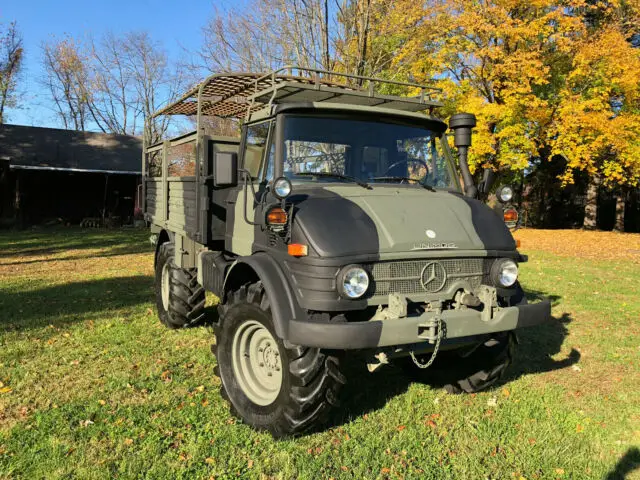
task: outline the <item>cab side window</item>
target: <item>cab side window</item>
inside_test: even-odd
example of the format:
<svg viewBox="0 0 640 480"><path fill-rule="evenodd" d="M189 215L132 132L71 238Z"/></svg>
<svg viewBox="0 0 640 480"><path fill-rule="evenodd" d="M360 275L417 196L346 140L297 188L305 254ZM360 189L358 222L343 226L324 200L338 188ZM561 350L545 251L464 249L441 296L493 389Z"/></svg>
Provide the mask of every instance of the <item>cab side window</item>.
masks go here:
<svg viewBox="0 0 640 480"><path fill-rule="evenodd" d="M262 161L267 144L269 128L270 123L268 122L247 126L243 168L249 171L252 178L258 178Z"/></svg>

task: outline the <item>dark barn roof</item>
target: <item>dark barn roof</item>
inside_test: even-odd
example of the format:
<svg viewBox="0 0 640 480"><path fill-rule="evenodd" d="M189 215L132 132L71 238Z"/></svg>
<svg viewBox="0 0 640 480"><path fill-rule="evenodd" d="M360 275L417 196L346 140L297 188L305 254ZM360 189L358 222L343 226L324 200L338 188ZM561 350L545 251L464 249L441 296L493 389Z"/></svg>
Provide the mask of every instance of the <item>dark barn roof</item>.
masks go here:
<svg viewBox="0 0 640 480"><path fill-rule="evenodd" d="M0 161L8 159L11 169L25 169L100 172L128 174L141 174L141 164L142 139L132 136L107 134L5 124L0 126Z"/></svg>

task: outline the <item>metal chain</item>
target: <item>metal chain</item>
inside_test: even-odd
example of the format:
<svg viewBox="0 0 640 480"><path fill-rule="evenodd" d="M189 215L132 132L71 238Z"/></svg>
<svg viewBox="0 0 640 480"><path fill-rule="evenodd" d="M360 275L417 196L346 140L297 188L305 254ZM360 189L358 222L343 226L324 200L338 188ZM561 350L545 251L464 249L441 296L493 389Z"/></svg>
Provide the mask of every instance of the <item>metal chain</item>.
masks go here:
<svg viewBox="0 0 640 480"><path fill-rule="evenodd" d="M415 357L413 350L410 354L412 360L417 367L421 369L427 369L432 365L435 360L441 341L443 335L442 322L441 318L438 318L437 329L438 327L438 334L434 348L434 349L430 358L425 364L420 363L420 361Z"/></svg>

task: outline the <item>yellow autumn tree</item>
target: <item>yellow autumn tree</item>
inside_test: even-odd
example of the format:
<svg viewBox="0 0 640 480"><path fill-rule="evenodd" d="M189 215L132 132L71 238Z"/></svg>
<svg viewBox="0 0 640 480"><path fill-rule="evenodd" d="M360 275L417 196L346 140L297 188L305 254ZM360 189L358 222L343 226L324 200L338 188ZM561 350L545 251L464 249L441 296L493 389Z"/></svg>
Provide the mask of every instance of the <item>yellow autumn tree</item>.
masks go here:
<svg viewBox="0 0 640 480"><path fill-rule="evenodd" d="M541 0L526 3L516 0L503 0L484 2L465 0L431 1L417 8L414 1L393 2L399 12L413 11L410 17L420 19L405 29L406 40L395 58L394 70L420 81L435 77L444 91L447 103L446 114L464 110L477 115L478 126L470 159L472 169L482 164L504 169L522 170L528 165L532 156L537 156L545 130L550 125L554 112L550 92L558 69L566 65L571 49L570 37L580 34L584 27L578 18L566 14L562 5L555 1Z"/></svg>
<svg viewBox="0 0 640 480"><path fill-rule="evenodd" d="M576 41L570 70L560 92L557 113L552 127L548 131L548 141L554 154L560 155L566 159L566 168L561 178L564 184L573 183L576 171L586 172L589 178L585 207L584 228L596 228L598 186L602 184L617 191L617 217L616 228L622 230L624 226L624 197L622 193L625 187L637 187L640 181L640 49L631 43L632 35L637 32L640 20L638 2L609 2L596 2L583 6L584 16L589 21L587 33Z"/></svg>
<svg viewBox="0 0 640 480"><path fill-rule="evenodd" d="M424 82L433 77L443 89L446 100L445 115L464 110L476 114L478 122L470 158L472 171L481 165L490 165L500 170L522 171L536 161L566 161L566 168L559 178L565 184L572 183L575 171L582 170L595 179L602 176L607 184L637 185L640 173L638 147L638 56L640 49L632 46L629 39L640 27L638 0L535 0L528 2L517 0L434 0L421 4L407 0L396 0L384 19L393 25L387 27L397 46L390 75Z"/></svg>

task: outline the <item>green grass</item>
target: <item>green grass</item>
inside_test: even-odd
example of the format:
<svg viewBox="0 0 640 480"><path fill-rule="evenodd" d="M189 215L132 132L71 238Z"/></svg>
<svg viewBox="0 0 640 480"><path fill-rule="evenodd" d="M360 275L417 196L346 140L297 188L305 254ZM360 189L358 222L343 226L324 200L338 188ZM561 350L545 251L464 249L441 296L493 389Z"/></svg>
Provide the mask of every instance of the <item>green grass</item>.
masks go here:
<svg viewBox="0 0 640 480"><path fill-rule="evenodd" d="M153 307L152 256L145 231L42 230L30 233L0 233L0 478L413 478L603 478L610 473L640 478L640 301L640 266L622 260L602 262L529 250L530 262L522 266L522 281L534 296L553 296L553 323L521 332L517 361L504 384L478 395L452 396L428 385L412 384L394 366L367 375L354 360L342 411L336 412L328 429L295 440L277 441L234 420L218 393L219 381L212 373L215 360L208 349L215 338L207 327L172 332L160 326Z"/></svg>

